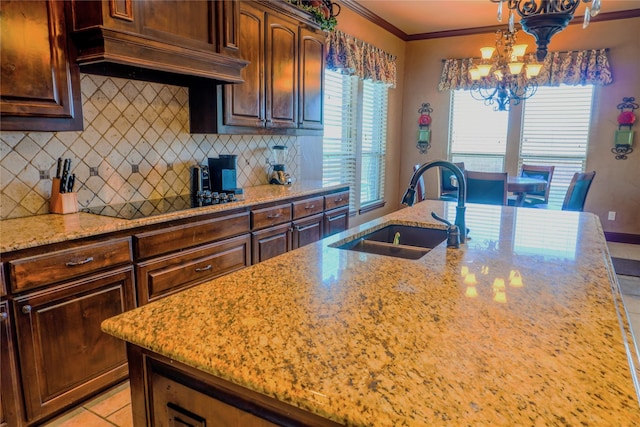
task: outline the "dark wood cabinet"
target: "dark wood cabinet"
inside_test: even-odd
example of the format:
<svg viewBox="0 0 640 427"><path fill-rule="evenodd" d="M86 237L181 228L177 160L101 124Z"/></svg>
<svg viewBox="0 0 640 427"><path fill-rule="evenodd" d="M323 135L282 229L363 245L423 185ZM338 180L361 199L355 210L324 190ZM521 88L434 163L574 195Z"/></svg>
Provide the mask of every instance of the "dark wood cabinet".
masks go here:
<svg viewBox="0 0 640 427"><path fill-rule="evenodd" d="M172 294L208 280L236 271L251 265L251 236L247 234L211 244L142 262L136 265L137 281L138 304L142 305L168 295Z"/></svg>
<svg viewBox="0 0 640 427"><path fill-rule="evenodd" d="M293 221L292 224L292 249L296 249L311 243L321 240L323 237L323 214L318 214L309 217Z"/></svg>
<svg viewBox="0 0 640 427"><path fill-rule="evenodd" d="M341 191L324 196L324 207L325 211L324 216L324 236L326 237L348 229L349 223L349 190L345 191Z"/></svg>
<svg viewBox="0 0 640 427"><path fill-rule="evenodd" d="M0 301L0 375L0 427L14 427L20 425L21 413L18 401L19 391L19 386L17 376L17 366L15 358L15 354L14 343L11 331L11 318L7 301Z"/></svg>
<svg viewBox="0 0 640 427"><path fill-rule="evenodd" d="M190 88L191 133L235 133L290 134L319 133L322 129L322 118L325 34L305 20L304 13L283 2L255 2L241 1L238 22L240 33L238 46L240 57L250 63L242 72L244 83L217 88L209 82L196 82ZM218 90L219 98L217 103L212 102L208 93Z"/></svg>
<svg viewBox="0 0 640 427"><path fill-rule="evenodd" d="M123 342L102 332L100 328L101 321L133 308L135 304L133 266L123 267L67 282L58 286L16 297L12 302L16 328L17 343L24 400L26 420L31 423L78 402L95 392L127 378L126 351Z"/></svg>
<svg viewBox="0 0 640 427"><path fill-rule="evenodd" d="M0 80L0 130L61 131L82 130L83 126L79 71L78 67L75 63L73 47L68 44L65 8L69 3L55 0L39 1L4 1L0 2L0 28L2 43L0 54L1 73Z"/></svg>
<svg viewBox="0 0 640 427"><path fill-rule="evenodd" d="M104 0L100 1L75 1L71 3L73 8L73 37L78 49L77 60L83 71L127 76L131 78L144 78L167 81L186 85L185 80L175 76L201 77L219 82L241 82L240 71L247 63L233 55L237 36L237 0L216 1L186 0L141 1L127 0ZM172 74L175 81L168 80Z"/></svg>
<svg viewBox="0 0 640 427"><path fill-rule="evenodd" d="M127 350L131 376L130 382L131 386L133 420L135 426L192 427L218 426L235 427L304 426L314 427L329 426L337 426L337 423L230 382L128 343Z"/></svg>
<svg viewBox="0 0 640 427"><path fill-rule="evenodd" d="M254 264L261 262L292 250L292 231L290 223L281 225L272 227L262 230L252 232L252 256Z"/></svg>

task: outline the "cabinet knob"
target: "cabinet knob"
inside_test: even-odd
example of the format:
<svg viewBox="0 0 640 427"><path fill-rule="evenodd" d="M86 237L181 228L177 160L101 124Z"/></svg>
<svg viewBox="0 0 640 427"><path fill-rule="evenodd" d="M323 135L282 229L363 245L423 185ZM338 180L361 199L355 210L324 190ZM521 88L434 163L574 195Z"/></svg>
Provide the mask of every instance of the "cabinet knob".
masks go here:
<svg viewBox="0 0 640 427"><path fill-rule="evenodd" d="M6 312L0 312L0 322L1 322L5 321L8 317L8 313Z"/></svg>
<svg viewBox="0 0 640 427"><path fill-rule="evenodd" d="M24 305L21 310L23 314L30 314L32 310L32 306L28 305Z"/></svg>

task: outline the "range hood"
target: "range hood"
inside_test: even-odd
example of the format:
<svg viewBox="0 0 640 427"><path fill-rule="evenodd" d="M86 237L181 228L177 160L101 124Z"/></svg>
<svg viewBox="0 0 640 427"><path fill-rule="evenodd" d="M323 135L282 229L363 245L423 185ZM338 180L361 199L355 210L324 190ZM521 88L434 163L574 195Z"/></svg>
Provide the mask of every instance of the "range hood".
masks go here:
<svg viewBox="0 0 640 427"><path fill-rule="evenodd" d="M76 60L82 72L115 76L143 80L177 83L181 77L189 78L194 77L214 80L220 83L240 83L244 81L240 72L249 62L240 59L212 52L164 43L152 42L148 39L138 36L102 28L93 29L73 34L77 49Z"/></svg>
<svg viewBox="0 0 640 427"><path fill-rule="evenodd" d="M68 3L73 24L71 34L76 49L75 58L82 72L93 73L187 85L191 78L202 78L222 83L243 83L241 71L249 63L241 58L236 42L239 35L237 2L190 0L140 1L127 0L119 1L73 1Z"/></svg>

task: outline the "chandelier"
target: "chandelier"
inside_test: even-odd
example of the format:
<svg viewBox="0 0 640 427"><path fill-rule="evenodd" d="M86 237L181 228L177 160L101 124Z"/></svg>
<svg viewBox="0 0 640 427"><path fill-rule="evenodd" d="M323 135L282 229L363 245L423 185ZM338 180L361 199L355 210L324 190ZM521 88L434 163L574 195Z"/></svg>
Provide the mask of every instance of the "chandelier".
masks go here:
<svg viewBox="0 0 640 427"><path fill-rule="evenodd" d="M527 44L516 44L516 32L511 30L497 30L495 47L481 47L482 61L470 69L469 74L474 82L470 88L470 93L475 99L484 101L485 105L494 105L494 111L508 111L512 105L518 105L521 101L534 95L537 90L538 85L535 79L543 66L535 60L532 54L525 54Z"/></svg>
<svg viewBox="0 0 640 427"><path fill-rule="evenodd" d="M553 35L563 30L573 18L574 13L581 2L591 3L591 8L586 7L584 17L583 28L587 28L591 17L595 17L601 11L601 0L489 0L494 3L498 3L498 21L502 23L502 7L505 2L509 10L509 27L513 31L514 19L514 9L518 12L523 30L535 37L537 46L536 54L538 61L542 61L546 57L548 44Z"/></svg>

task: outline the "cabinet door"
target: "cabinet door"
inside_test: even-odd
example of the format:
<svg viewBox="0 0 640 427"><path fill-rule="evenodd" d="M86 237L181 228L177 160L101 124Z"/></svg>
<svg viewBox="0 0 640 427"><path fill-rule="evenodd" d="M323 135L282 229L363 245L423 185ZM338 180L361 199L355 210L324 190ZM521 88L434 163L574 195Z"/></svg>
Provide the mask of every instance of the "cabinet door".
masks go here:
<svg viewBox="0 0 640 427"><path fill-rule="evenodd" d="M295 23L279 16L267 14L265 61L266 103L266 128L297 128L298 103L298 28Z"/></svg>
<svg viewBox="0 0 640 427"><path fill-rule="evenodd" d="M18 426L20 417L18 401L16 400L18 396L17 368L12 336L8 303L4 301L0 303L0 374L0 427Z"/></svg>
<svg viewBox="0 0 640 427"><path fill-rule="evenodd" d="M250 62L242 71L243 83L231 85L226 85L223 89L223 124L233 126L265 127L265 96L263 71L264 67L264 11L251 6L248 2L241 2L239 21L240 32L239 37L239 49L241 58Z"/></svg>
<svg viewBox="0 0 640 427"><path fill-rule="evenodd" d="M241 269L251 264L250 257L250 235L248 234L194 249L185 251L172 255L156 258L146 262L139 263L136 267L137 277L138 304L142 305L152 301L203 282Z"/></svg>
<svg viewBox="0 0 640 427"><path fill-rule="evenodd" d="M295 221L293 222L292 243L292 248L296 249L305 245L321 240L323 237L323 214L318 214L304 219Z"/></svg>
<svg viewBox="0 0 640 427"><path fill-rule="evenodd" d="M258 231L252 233L252 259L254 264L264 261L268 259L287 252L291 249L291 231L290 224L286 224Z"/></svg>
<svg viewBox="0 0 640 427"><path fill-rule="evenodd" d="M347 207L345 207L326 212L324 216L324 229L325 237L341 232L348 229L349 211L348 205Z"/></svg>
<svg viewBox="0 0 640 427"><path fill-rule="evenodd" d="M15 298L13 306L27 421L37 420L65 407L75 404L82 399L127 377L126 351L124 342L101 331L100 326L102 321L134 307L133 278L133 266L128 266L110 272L98 274L57 287Z"/></svg>
<svg viewBox="0 0 640 427"><path fill-rule="evenodd" d="M323 129L323 90L325 61L324 50L325 36L309 30L301 26L300 33L300 96L299 100L300 112L299 114L300 122L299 128L310 129Z"/></svg>
<svg viewBox="0 0 640 427"><path fill-rule="evenodd" d="M5 130L36 130L41 131L82 130L82 111L78 67L70 60L67 48L67 34L64 8L66 3L54 0L46 1L4 1L0 2L0 37L2 44L0 51L1 74L0 79L0 129Z"/></svg>

